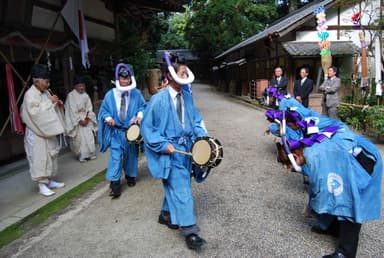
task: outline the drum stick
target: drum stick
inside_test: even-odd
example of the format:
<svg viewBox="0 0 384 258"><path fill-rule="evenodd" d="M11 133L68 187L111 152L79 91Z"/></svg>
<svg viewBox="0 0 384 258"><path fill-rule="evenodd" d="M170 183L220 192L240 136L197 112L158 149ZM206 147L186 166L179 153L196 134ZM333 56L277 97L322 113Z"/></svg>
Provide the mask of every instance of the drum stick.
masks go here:
<svg viewBox="0 0 384 258"><path fill-rule="evenodd" d="M186 155L191 156L193 156L193 154L189 152L185 152L180 150L174 149L174 152Z"/></svg>

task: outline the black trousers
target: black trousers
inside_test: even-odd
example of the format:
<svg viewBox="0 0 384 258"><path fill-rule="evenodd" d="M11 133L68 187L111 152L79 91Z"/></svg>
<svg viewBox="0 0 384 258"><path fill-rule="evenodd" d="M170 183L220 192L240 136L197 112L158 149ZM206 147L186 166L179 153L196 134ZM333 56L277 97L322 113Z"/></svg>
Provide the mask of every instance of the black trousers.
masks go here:
<svg viewBox="0 0 384 258"><path fill-rule="evenodd" d="M348 258L355 258L356 256L358 245L360 229L361 229L361 224L348 221L344 220L346 221L339 221L339 241L338 246L336 250L336 252L340 252Z"/></svg>

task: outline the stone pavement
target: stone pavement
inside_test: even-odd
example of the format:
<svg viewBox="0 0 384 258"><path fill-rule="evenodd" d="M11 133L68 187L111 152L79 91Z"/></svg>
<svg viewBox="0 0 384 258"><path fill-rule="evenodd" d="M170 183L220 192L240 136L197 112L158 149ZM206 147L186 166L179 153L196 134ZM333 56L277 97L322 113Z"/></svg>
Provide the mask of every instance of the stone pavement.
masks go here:
<svg viewBox="0 0 384 258"><path fill-rule="evenodd" d="M28 168L28 164L26 159L18 161L8 165L0 167L0 231L24 218L37 210L95 175L106 168L108 162L109 152L102 155L98 154L98 158L81 164L69 150L59 156L59 171L55 179L66 184L64 188L54 190L56 194L49 197L45 197L39 194L37 184L31 180Z"/></svg>

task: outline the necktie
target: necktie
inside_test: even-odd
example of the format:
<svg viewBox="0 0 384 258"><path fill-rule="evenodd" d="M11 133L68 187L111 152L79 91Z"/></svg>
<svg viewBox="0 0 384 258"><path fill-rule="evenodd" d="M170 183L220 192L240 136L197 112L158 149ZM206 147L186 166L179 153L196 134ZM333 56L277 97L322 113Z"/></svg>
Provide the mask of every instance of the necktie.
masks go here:
<svg viewBox="0 0 384 258"><path fill-rule="evenodd" d="M181 93L177 93L176 98L176 109L180 122L182 122L182 108L181 97Z"/></svg>
<svg viewBox="0 0 384 258"><path fill-rule="evenodd" d="M125 121L126 115L126 96L130 95L129 94L129 92L124 92L121 96L121 101L120 106L119 117L121 121Z"/></svg>

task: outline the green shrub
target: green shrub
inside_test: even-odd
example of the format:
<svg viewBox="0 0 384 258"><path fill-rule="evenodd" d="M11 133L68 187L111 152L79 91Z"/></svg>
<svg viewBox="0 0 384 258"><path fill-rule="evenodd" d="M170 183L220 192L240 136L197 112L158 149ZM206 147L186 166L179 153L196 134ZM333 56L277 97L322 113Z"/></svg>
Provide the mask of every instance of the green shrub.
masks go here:
<svg viewBox="0 0 384 258"><path fill-rule="evenodd" d="M355 130L365 131L366 129L367 123L366 110L357 107L341 105L338 110L338 113L339 119Z"/></svg>
<svg viewBox="0 0 384 258"><path fill-rule="evenodd" d="M367 110L367 116L366 114L368 126L373 129L375 133L380 134L384 134L384 108L381 106L374 106Z"/></svg>
<svg viewBox="0 0 384 258"><path fill-rule="evenodd" d="M351 117L353 111L353 107L346 106L342 105L340 105L338 111L338 116L341 121L346 122L347 118L350 117Z"/></svg>

